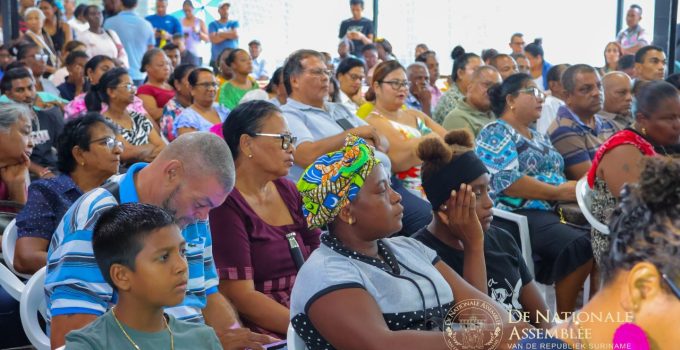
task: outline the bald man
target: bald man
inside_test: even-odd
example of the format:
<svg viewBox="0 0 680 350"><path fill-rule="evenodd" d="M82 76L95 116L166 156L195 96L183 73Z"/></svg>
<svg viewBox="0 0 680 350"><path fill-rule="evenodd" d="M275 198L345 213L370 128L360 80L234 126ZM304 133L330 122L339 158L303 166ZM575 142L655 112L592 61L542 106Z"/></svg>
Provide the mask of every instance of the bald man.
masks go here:
<svg viewBox="0 0 680 350"><path fill-rule="evenodd" d="M633 118L631 113L632 101L632 86L630 78L626 73L616 71L608 73L603 77L602 82L604 93L604 104L603 109L597 114L617 124L620 128L624 128L632 124Z"/></svg>

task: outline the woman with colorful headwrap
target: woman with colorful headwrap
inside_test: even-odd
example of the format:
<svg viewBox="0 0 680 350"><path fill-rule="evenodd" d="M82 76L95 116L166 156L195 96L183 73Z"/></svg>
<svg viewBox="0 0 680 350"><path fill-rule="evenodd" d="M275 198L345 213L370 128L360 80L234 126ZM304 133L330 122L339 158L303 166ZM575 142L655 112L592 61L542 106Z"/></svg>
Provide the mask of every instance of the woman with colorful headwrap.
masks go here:
<svg viewBox="0 0 680 350"><path fill-rule="evenodd" d="M485 295L471 286L437 257L436 253L416 240L406 237L386 238L401 229L402 208L400 196L389 187L389 178L374 156L373 150L364 140L350 134L343 149L321 157L308 167L297 185L303 199L303 212L310 226L327 228L329 232L322 235L320 248L315 250L299 271L291 298L291 324L308 349L448 349L442 330L452 337L460 333L443 322L454 303L474 299L481 301L501 315L507 316L507 312ZM457 199L455 220L469 221L475 210L463 210L474 201L474 195ZM507 317L501 317L496 329L506 326ZM486 334L483 341L488 342L493 335ZM521 330L525 324L512 324ZM503 344L500 348L508 348L510 344Z"/></svg>
<svg viewBox="0 0 680 350"><path fill-rule="evenodd" d="M436 138L425 140L418 146L418 155L423 161L422 174L424 190L435 214L431 223L411 236L437 252L444 262L462 276L469 283L505 307L509 311L527 313L532 324L546 328L550 328L551 322L540 318L538 312L545 316L548 312L548 308L531 272L526 265L521 251L511 234L501 228L491 225L493 218L493 202L489 195L490 177L486 165L475 155L473 135L466 130L460 129L449 132L443 140ZM462 196L471 196L475 198L475 205L469 208L476 214L467 222L452 219L456 211L455 198L450 194L457 192Z"/></svg>

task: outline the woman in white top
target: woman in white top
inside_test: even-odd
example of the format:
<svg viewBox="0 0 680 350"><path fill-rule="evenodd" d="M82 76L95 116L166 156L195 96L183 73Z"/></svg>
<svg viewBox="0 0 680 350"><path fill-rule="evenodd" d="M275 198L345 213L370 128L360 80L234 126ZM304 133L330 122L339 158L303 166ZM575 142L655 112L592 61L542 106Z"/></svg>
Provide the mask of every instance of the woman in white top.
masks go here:
<svg viewBox="0 0 680 350"><path fill-rule="evenodd" d="M116 32L112 30L106 30L102 28L103 18L102 13L97 5L90 5L85 10L85 17L89 24L89 30L78 33L78 39L87 46L87 54L91 57L99 55L104 55L112 58L120 62L125 68L129 68L128 58L125 50Z"/></svg>

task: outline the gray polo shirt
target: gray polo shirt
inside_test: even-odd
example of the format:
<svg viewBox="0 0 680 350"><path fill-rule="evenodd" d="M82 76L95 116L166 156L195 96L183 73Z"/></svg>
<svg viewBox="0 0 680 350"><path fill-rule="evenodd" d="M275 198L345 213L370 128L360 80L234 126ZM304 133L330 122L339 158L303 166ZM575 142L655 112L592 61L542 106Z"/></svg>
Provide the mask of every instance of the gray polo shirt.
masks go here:
<svg viewBox="0 0 680 350"><path fill-rule="evenodd" d="M281 109L290 129L291 133L298 138L296 147L305 142L312 142L337 135L346 130L339 124L346 124L347 127L357 127L367 125L367 123L349 111L347 107L338 103L325 102L323 108L319 108L304 104L289 97L286 104L281 107ZM294 164L289 173L288 178L295 182L299 179L304 171L300 166ZM376 156L383 164L385 168L389 170L391 166L389 159L384 153L376 152Z"/></svg>

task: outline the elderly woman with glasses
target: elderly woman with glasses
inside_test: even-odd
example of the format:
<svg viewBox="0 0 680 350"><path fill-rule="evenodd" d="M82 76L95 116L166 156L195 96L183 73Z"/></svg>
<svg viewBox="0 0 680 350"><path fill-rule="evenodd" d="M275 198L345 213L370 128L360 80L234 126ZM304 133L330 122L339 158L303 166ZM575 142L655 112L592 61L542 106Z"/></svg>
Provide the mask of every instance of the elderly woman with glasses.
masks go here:
<svg viewBox="0 0 680 350"><path fill-rule="evenodd" d="M416 151L419 144L427 135L444 137L446 130L425 114L416 110L402 108L409 93L409 85L404 68L396 60L379 63L374 73L371 88L366 94L366 99L374 103L374 108L365 120L387 138L391 146L387 154L392 164L392 170L405 188L424 198L420 175L420 169L422 161L417 155Z"/></svg>
<svg viewBox="0 0 680 350"><path fill-rule="evenodd" d="M165 146L166 142L161 137L158 131L154 129L152 122L147 115L128 110L128 106L134 102L135 94L135 87L126 69L122 68L114 68L103 74L96 85L92 86L85 98L87 109L91 111L101 111L103 102L107 104L108 108L102 115L117 125L120 133L117 137L126 146L121 156L121 161L128 164L140 161L151 162Z"/></svg>
<svg viewBox="0 0 680 350"><path fill-rule="evenodd" d="M180 115L174 120L174 134L178 136L185 133L199 131L208 131L215 125L224 122L229 114L230 110L214 102L218 85L216 78L212 71L206 68L196 68L188 75L188 81L191 87L191 94L193 102L188 108L184 109Z"/></svg>
<svg viewBox="0 0 680 350"><path fill-rule="evenodd" d="M223 135L234 157L237 174L235 188L224 203L210 212L211 231L213 235L213 254L220 279L219 289L234 305L245 325L257 332L284 338L289 322L290 295L297 273L298 267L290 252L290 243L299 247L300 257L305 258L319 245L319 230L309 228L301 210L302 200L294 184L285 178L293 164L296 137L292 136L278 107L266 101L250 101L236 107L222 127Z"/></svg>
<svg viewBox="0 0 680 350"><path fill-rule="evenodd" d="M500 119L485 126L478 135L476 143L476 152L491 174L490 188L495 207L527 216L533 254L537 258L535 278L539 283L550 285L555 283L557 311L561 313L574 311L576 305L576 299L581 287L594 267L589 230L568 223L553 209L557 202L575 202L575 181L566 181L562 156L552 145L549 139L531 128L532 124L540 117L543 100L543 94L530 75L519 73L509 77L502 84L491 87L489 93L493 110ZM495 223L502 228L514 234L518 242L517 226L513 223L500 219Z"/></svg>
<svg viewBox="0 0 680 350"><path fill-rule="evenodd" d="M29 186L27 203L16 219L18 234L14 259L14 266L18 272L29 274L34 273L46 264L47 251L50 240L62 217L71 205L84 193L99 186L110 177L118 172L123 145L121 141L116 140L117 128L98 113L92 112L66 123L64 130L57 140L58 168L61 174L55 177L34 182Z"/></svg>
<svg viewBox="0 0 680 350"><path fill-rule="evenodd" d="M39 46L42 54L46 55L46 62L47 66L45 70L45 74L51 74L55 72L59 65L59 57L51 38L47 33L44 28L46 18L44 13L37 7L30 7L24 11L24 19L26 23L27 29L25 33L25 40L32 42Z"/></svg>
<svg viewBox="0 0 680 350"><path fill-rule="evenodd" d="M441 260L435 252L416 240L408 237L387 237L401 230L403 211L400 195L391 189L388 177L374 155L373 149L362 139L350 134L343 149L320 157L307 169L297 184L303 200L302 210L310 226L329 229L321 237L321 243L299 271L291 298L291 325L308 349L449 349L446 339L461 337L463 333L447 322L447 315L454 304L473 300L489 310L489 314L507 315L498 318L493 327L499 331L508 326L507 312L498 304L470 285ZM471 190L450 194L449 204L456 209L452 221L472 223L476 219L474 195ZM507 329L491 342L503 349L509 348L508 339L511 332ZM488 320L485 315L476 312L481 331ZM490 342L493 332L484 332L480 341ZM526 324L513 324L520 333ZM464 311L457 323L469 317Z"/></svg>
<svg viewBox="0 0 680 350"><path fill-rule="evenodd" d="M522 341L522 349L566 349L565 342L572 349L591 349L600 344L610 344L615 349L675 349L680 342L678 327L680 323L680 226L680 161L669 158L650 158L644 161L639 183L625 185L621 195L621 202L614 211L609 224L612 240L611 248L603 258L603 287L595 296L567 321L550 330L558 338L528 339ZM568 334L589 334L585 337L569 337ZM592 317L593 314L607 316L604 320ZM552 346L539 345L547 343Z"/></svg>

